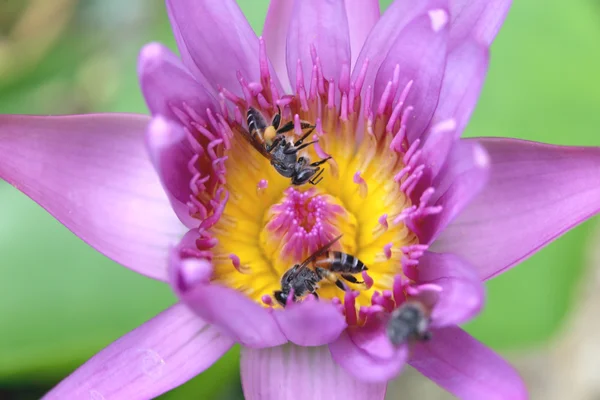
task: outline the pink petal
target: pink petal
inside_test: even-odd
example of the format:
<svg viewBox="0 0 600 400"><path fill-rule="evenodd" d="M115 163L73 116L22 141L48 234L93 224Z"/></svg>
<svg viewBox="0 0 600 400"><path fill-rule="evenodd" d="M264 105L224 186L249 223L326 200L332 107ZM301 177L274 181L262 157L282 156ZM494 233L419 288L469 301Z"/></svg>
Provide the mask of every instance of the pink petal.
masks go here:
<svg viewBox="0 0 600 400"><path fill-rule="evenodd" d="M490 349L482 344L458 327L448 327L433 331L433 338L427 342L415 344L409 364L441 387L460 399L469 400L487 399L492 400L524 400L528 398L525 385L518 373L505 361Z"/></svg>
<svg viewBox="0 0 600 400"><path fill-rule="evenodd" d="M512 0L450 0L451 22L451 47L458 45L464 40L468 40L469 37L487 46L491 44L502 25L511 5Z"/></svg>
<svg viewBox="0 0 600 400"><path fill-rule="evenodd" d="M488 279L503 272L532 254L568 230L594 215L600 210L600 147L573 147L557 146L506 138L480 138L469 142L483 145L490 156L490 179L482 192L444 231L434 244L434 251L455 253L464 258L477 268L482 279Z"/></svg>
<svg viewBox="0 0 600 400"><path fill-rule="evenodd" d="M367 383L350 376L338 365L332 360L329 350L326 346L314 347L304 347L288 344L288 345L262 349L254 349L242 348L241 357L241 374L245 400L282 400L315 399L375 400L384 399L387 383Z"/></svg>
<svg viewBox="0 0 600 400"><path fill-rule="evenodd" d="M455 143L441 172L434 181L433 186L436 190L432 200L435 204L443 207L441 212L428 218L420 233L421 240L428 243L432 242L481 191L484 187L489 177L489 159L484 147L473 141L460 141Z"/></svg>
<svg viewBox="0 0 600 400"><path fill-rule="evenodd" d="M345 0L346 13L348 20L350 38L352 62L353 67L357 59L369 34L379 19L380 15L379 0Z"/></svg>
<svg viewBox="0 0 600 400"><path fill-rule="evenodd" d="M173 111L175 107L182 110L184 104L198 113L204 115L205 110L218 104L210 92L211 89L207 89L192 76L177 57L166 47L158 43L150 43L141 50L138 62L138 73L141 89L149 109L152 115L162 115L180 124L180 120Z"/></svg>
<svg viewBox="0 0 600 400"><path fill-rule="evenodd" d="M214 325L223 333L228 335L246 347L257 348L276 346L286 343L287 339L280 329L274 317L271 309L265 308L251 300L243 294L232 289L214 284L198 284L193 288L181 294L181 299L185 303L204 320Z"/></svg>
<svg viewBox="0 0 600 400"><path fill-rule="evenodd" d="M453 254L443 254L427 252L419 259L418 278L418 283L433 283L442 288L431 315L432 321L432 326L437 327L460 324L466 322L479 313L484 303L485 289L483 284L474 268L463 260Z"/></svg>
<svg viewBox="0 0 600 400"><path fill-rule="evenodd" d="M393 43L377 74L374 85L374 98L379 100L387 85L393 78L395 68L399 67L400 76L398 87L400 92L412 80L412 86L408 94L405 104L414 107L407 125L407 133L410 143L419 137L430 122L438 102L446 61L446 50L448 34L448 26L443 20L439 23L434 20L441 15L447 15L447 10L443 8L430 9L409 23ZM377 107L376 101L373 106Z"/></svg>
<svg viewBox="0 0 600 400"><path fill-rule="evenodd" d="M169 197L170 202L180 221L190 228L198 226L200 221L191 217L187 203L191 195L190 184L193 174L189 171L188 164L193 155L192 150L188 143L182 127L159 116L154 118L149 125L146 134L146 145L152 162Z"/></svg>
<svg viewBox="0 0 600 400"><path fill-rule="evenodd" d="M333 360L347 371L346 372L365 382L385 382L392 379L398 375L408 360L408 345L402 345L394 348L385 334L385 330L380 325L379 329L361 328L344 332L336 341L329 345Z"/></svg>
<svg viewBox="0 0 600 400"><path fill-rule="evenodd" d="M487 47L470 40L464 42L450 53L448 57L438 105L433 118L434 123L451 118L457 122L456 137L460 137L477 103L486 75L489 59L489 51Z"/></svg>
<svg viewBox="0 0 600 400"><path fill-rule="evenodd" d="M120 114L47 117L0 115L0 176L30 197L86 242L110 258L138 272L156 279L166 279L168 247L178 241L185 229L174 213L147 156L143 141L143 135L149 120L147 116Z"/></svg>
<svg viewBox="0 0 600 400"><path fill-rule="evenodd" d="M296 76L298 59L301 63L304 79L299 79L308 90L313 67L313 62L311 56L311 44L315 47L323 69L323 75L326 80L333 79L338 80L342 69L342 65L346 64L350 69L350 44L348 24L344 0L295 0L287 36L287 70L291 85L295 87L297 78Z"/></svg>
<svg viewBox="0 0 600 400"><path fill-rule="evenodd" d="M368 60L369 66L363 86L364 90L373 85L377 73L381 65L388 54L393 44L395 44L405 28L416 18L425 14L427 10L439 8L447 5L447 1L441 0L424 0L415 2L410 0L395 0L388 8L375 25L369 34L360 53L356 62L352 77L356 79L360 73L363 63Z"/></svg>
<svg viewBox="0 0 600 400"><path fill-rule="evenodd" d="M183 56L183 63L192 71L197 69L216 90L220 86L224 87L235 93L242 94L237 76L238 70L248 82L260 82L259 57L259 48L258 39L245 17L234 0L166 0L170 18L180 51L190 56ZM273 80L279 85L277 77L273 76ZM202 76L199 81L204 82Z"/></svg>
<svg viewBox="0 0 600 400"><path fill-rule="evenodd" d="M341 333L347 326L345 318L336 306L330 303L322 301L305 301L301 303L295 303L288 306L283 310L276 310L274 314L276 320L283 333L287 338L291 342L301 346L317 346L329 344L338 338Z"/></svg>
<svg viewBox="0 0 600 400"><path fill-rule="evenodd" d="M153 398L184 383L209 367L223 355L235 343L230 339L221 335L212 327L201 320L181 304L176 304L114 342L93 357L64 380L45 396L46 400L57 399L144 399Z"/></svg>
<svg viewBox="0 0 600 400"><path fill-rule="evenodd" d="M263 29L262 36L265 42L267 54L286 92L291 93L291 85L287 76L286 55L286 40L294 3L292 0L271 0L268 9Z"/></svg>

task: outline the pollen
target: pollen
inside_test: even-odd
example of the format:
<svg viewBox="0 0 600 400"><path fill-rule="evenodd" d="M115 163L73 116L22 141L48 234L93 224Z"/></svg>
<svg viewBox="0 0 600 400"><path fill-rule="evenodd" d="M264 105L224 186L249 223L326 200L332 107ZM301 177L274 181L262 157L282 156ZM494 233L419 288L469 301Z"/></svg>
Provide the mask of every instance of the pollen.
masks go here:
<svg viewBox="0 0 600 400"><path fill-rule="evenodd" d="M212 280L241 292L265 307L280 307L269 298L281 287L281 278L290 267L303 261L320 248L341 235L335 249L358 258L369 270L355 276L357 283L348 282L346 292L327 279L320 281L316 292L320 300L344 303L343 310L353 308L355 313L374 304L372 300L382 293L390 293L398 276L404 278L414 270L426 246L420 244L415 227L421 217L439 212L439 208L428 205L434 192L422 189L424 175L419 141L409 142L406 136L406 123L414 109L404 103L413 83L399 87L395 71L381 98L372 99L372 89L362 87L368 66L367 60L359 76L352 83L345 65L337 83L333 77L324 77L318 57L313 49L314 66L306 80L299 76L293 94L281 94L273 84L264 54L264 44L261 39L261 82L248 82L240 76L243 98L226 89L221 92L222 105L219 113L208 112L209 121L201 121L184 106L178 109L188 128L188 135L198 153L190 163L190 169L197 172L192 183L193 195L190 201L190 214L202 221L200 227L202 238L196 242L195 254L210 258L214 268ZM275 169L270 160L253 147L242 135L246 113L249 107L259 110L269 122L281 108L281 125L294 126L285 133L285 139L293 144L303 133L302 121L316 128L306 142L312 142L298 152L298 158L308 163L321 160L322 180L315 185L308 183L297 186ZM263 132L265 142L272 142L276 135L275 127L269 126Z"/></svg>
<svg viewBox="0 0 600 400"><path fill-rule="evenodd" d="M265 141L268 143L272 143L272 142L276 135L276 131L274 127L270 126L265 130L264 135Z"/></svg>

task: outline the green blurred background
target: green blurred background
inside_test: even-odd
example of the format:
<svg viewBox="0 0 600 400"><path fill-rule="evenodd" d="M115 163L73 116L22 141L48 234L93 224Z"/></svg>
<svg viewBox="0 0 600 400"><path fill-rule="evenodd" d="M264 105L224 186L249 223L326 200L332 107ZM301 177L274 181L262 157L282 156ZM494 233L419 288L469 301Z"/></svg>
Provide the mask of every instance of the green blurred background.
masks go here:
<svg viewBox="0 0 600 400"><path fill-rule="evenodd" d="M35 399L101 348L175 302L167 286L128 271L92 250L25 196L0 181L0 399ZM0 2L0 113L55 114L101 112L147 112L138 88L135 65L139 48L148 41L160 41L175 48L162 0L4 0ZM600 145L600 82L600 2L593 0L516 0L505 25L493 47L491 67L480 103L466 133L470 136L507 136L568 145ZM484 313L467 327L476 337L498 350L524 352L547 345L573 307L584 266L584 253L594 220L574 230L516 268L489 283L488 305ZM234 350L203 375L162 397L166 399L242 399L238 371L238 349ZM267 0L238 0L255 30L260 32L268 4ZM383 9L392 1L381 1Z"/></svg>

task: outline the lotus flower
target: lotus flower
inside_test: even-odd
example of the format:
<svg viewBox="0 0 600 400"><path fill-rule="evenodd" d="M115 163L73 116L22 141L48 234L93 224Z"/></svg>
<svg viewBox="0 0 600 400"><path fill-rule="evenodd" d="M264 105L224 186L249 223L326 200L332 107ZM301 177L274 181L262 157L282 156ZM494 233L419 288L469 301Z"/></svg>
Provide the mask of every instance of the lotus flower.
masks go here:
<svg viewBox="0 0 600 400"><path fill-rule="evenodd" d="M408 363L457 397L468 399L523 399L528 395L518 374L495 353L457 327L480 311L484 295L482 282L505 271L575 225L597 213L600 206L600 149L555 146L504 138L459 139L477 100L487 68L489 47L508 10L510 0L395 1L381 18L377 0L272 0L261 39L257 37L233 0L166 0L181 59L159 44L148 44L141 52L138 75L152 116L115 114L48 117L0 116L0 176L31 197L91 246L132 270L170 284L181 301L104 349L48 393L47 399L143 399L159 395L203 372L237 342L242 345L241 372L245 397L251 399L339 398L351 399L382 399L388 382ZM301 153L310 160L327 159L320 184L293 186L242 137L247 127L244 116L250 106L270 118L282 109L282 123L290 123L289 141L303 133L302 120L315 125L311 144ZM316 293L282 307L272 299L283 273L340 234L339 250L359 258L369 269L344 291L325 280ZM431 341L391 344L385 329L391 314L406 301L419 302L430 318Z"/></svg>

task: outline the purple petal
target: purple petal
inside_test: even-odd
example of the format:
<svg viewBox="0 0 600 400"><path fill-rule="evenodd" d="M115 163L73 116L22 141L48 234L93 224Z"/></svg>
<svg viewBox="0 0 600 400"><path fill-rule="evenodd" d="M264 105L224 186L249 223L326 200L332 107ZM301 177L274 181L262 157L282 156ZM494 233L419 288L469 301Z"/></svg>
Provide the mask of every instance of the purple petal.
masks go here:
<svg viewBox="0 0 600 400"><path fill-rule="evenodd" d="M346 372L365 382L385 382L392 379L398 375L408 360L408 345L394 347L386 336L384 328L378 327L381 329L360 328L345 332L334 342L329 345L333 360L347 371Z"/></svg>
<svg viewBox="0 0 600 400"><path fill-rule="evenodd" d="M434 123L451 118L457 122L456 137L460 137L477 103L486 75L489 59L489 49L485 46L478 44L471 40L464 42L450 53L448 57L438 105L433 118Z"/></svg>
<svg viewBox="0 0 600 400"><path fill-rule="evenodd" d="M232 289L214 284L198 284L192 289L181 294L181 299L185 303L204 320L210 323L246 347L257 348L276 346L286 343L287 339L280 329L273 315L273 310L263 307L251 300L243 294Z"/></svg>
<svg viewBox="0 0 600 400"><path fill-rule="evenodd" d="M168 248L179 240L185 229L174 213L147 156L142 137L149 121L147 116L119 114L49 117L0 115L0 176L38 203L78 236L100 252L133 270L156 279L166 279Z"/></svg>
<svg viewBox="0 0 600 400"><path fill-rule="evenodd" d="M171 249L169 257L168 274L170 284L176 295L179 297L188 290L198 284L208 284L212 278L213 270L212 264L207 258L191 257L185 252L191 250L193 251L197 249L197 242L200 238L199 229L190 229L183 237L176 247Z"/></svg>
<svg viewBox="0 0 600 400"><path fill-rule="evenodd" d="M233 92L241 94L239 82L236 75L238 71L250 82L260 82L259 57L259 46L258 39L245 17L234 0L167 0L167 6L179 48L182 53L189 54L190 59L183 57L184 64L192 70L197 69L216 90L220 85ZM271 78L278 84L277 76ZM189 66L190 60L194 65Z"/></svg>
<svg viewBox="0 0 600 400"><path fill-rule="evenodd" d="M349 74L350 62L350 44L348 24L344 0L295 0L287 36L287 70L292 87L296 87L298 59L300 60L304 77L300 82L308 89L313 68L313 62L311 56L311 44L315 47L323 69L323 75L326 80L333 79L338 80L343 64L347 65Z"/></svg>
<svg viewBox="0 0 600 400"><path fill-rule="evenodd" d="M425 140L422 150L422 154L421 158L425 163L428 168L430 179L437 177L445 163L451 151L456 140L456 121L453 119L447 119L436 124L431 128ZM431 179L426 183L431 185Z"/></svg>
<svg viewBox="0 0 600 400"><path fill-rule="evenodd" d="M458 45L469 37L487 46L491 44L502 25L511 5L512 0L450 0L451 22L451 46L452 48Z"/></svg>
<svg viewBox="0 0 600 400"><path fill-rule="evenodd" d="M486 149L490 158L490 179L482 192L445 230L434 244L434 251L455 253L464 258L477 268L481 279L488 279L503 272L526 258L551 241L573 227L594 215L600 210L600 147L573 147L557 146L505 138L479 138L468 142L478 143Z"/></svg>
<svg viewBox="0 0 600 400"><path fill-rule="evenodd" d="M484 302L485 288L476 271L473 267L453 254L442 254L427 252L419 259L418 278L418 283L432 283L438 285L442 290L432 312L432 326L437 327L460 324L468 321L480 312Z"/></svg>
<svg viewBox="0 0 600 400"><path fill-rule="evenodd" d="M399 68L399 76L398 93L412 81L412 86L408 94L405 104L414 108L407 125L407 135L410 143L419 137L430 122L438 102L446 61L446 50L448 34L448 26L444 18L448 18L447 10L443 8L431 9L408 24L391 46L388 54L383 61L375 79L374 88L374 107L378 107L378 102L387 86L393 79L395 69Z"/></svg>
<svg viewBox="0 0 600 400"><path fill-rule="evenodd" d="M420 239L424 242L431 244L446 227L480 192L488 181L489 173L489 158L484 148L476 142L470 141L458 141L454 145L442 170L434 182L435 193L431 200L443 207L440 213L429 217L419 233Z"/></svg>
<svg viewBox="0 0 600 400"><path fill-rule="evenodd" d="M283 310L276 310L274 314L276 320L283 333L287 338L291 342L301 346L317 346L329 344L338 338L341 333L347 326L345 318L336 306L330 303L322 301L312 301L308 300L301 303L295 303L288 306Z"/></svg>
<svg viewBox="0 0 600 400"><path fill-rule="evenodd" d="M288 400L320 398L324 399L373 400L384 399L387 383L367 383L350 376L338 365L332 360L329 350L326 346L314 347L304 347L288 344L288 345L262 349L254 349L242 348L241 357L241 374L245 400Z"/></svg>
<svg viewBox="0 0 600 400"><path fill-rule="evenodd" d="M190 185L192 174L187 165L193 154L182 127L159 116L154 118L149 125L146 135L146 143L151 160L160 178L162 184L166 191L173 208L182 223L190 228L199 226L199 220L191 218L187 204L191 195Z"/></svg>
<svg viewBox="0 0 600 400"><path fill-rule="evenodd" d="M406 27L410 23L416 18L423 15L428 10L439 8L447 5L447 1L441 0L426 0L420 1L400 0L396 0L389 7L378 21L369 34L359 55L353 73L353 79L357 78L361 70L363 63L368 60L369 65L363 86L365 90L370 86L372 87L377 73L381 65L388 54L392 46L398 39Z"/></svg>
<svg viewBox="0 0 600 400"><path fill-rule="evenodd" d="M134 399L153 398L182 384L208 368L223 355L235 343L230 339L221 335L212 327L204 322L182 305L176 304L144 324L119 339L98 353L59 384L43 398L47 400L56 399Z"/></svg>
<svg viewBox="0 0 600 400"><path fill-rule="evenodd" d="M286 62L286 40L294 3L292 0L271 0L269 6L264 24L262 36L265 42L267 54L286 92L291 93L291 85L288 78Z"/></svg>
<svg viewBox="0 0 600 400"><path fill-rule="evenodd" d="M415 344L409 364L438 385L461 399L468 400L493 399L502 400L524 400L528 398L525 385L518 373L502 358L458 327L447 327L433 331L433 338L427 342Z"/></svg>
<svg viewBox="0 0 600 400"><path fill-rule="evenodd" d="M348 20L352 60L353 67L365 42L369 34L379 19L380 15L379 0L345 0L346 13Z"/></svg>
<svg viewBox="0 0 600 400"><path fill-rule="evenodd" d="M199 83L186 69L178 58L166 47L158 43L152 43L145 46L140 53L138 64L138 73L141 89L149 109L152 115L162 115L180 124L180 120L174 112L174 107L183 109L185 105L202 115L207 108L212 108L218 103L204 86Z"/></svg>

